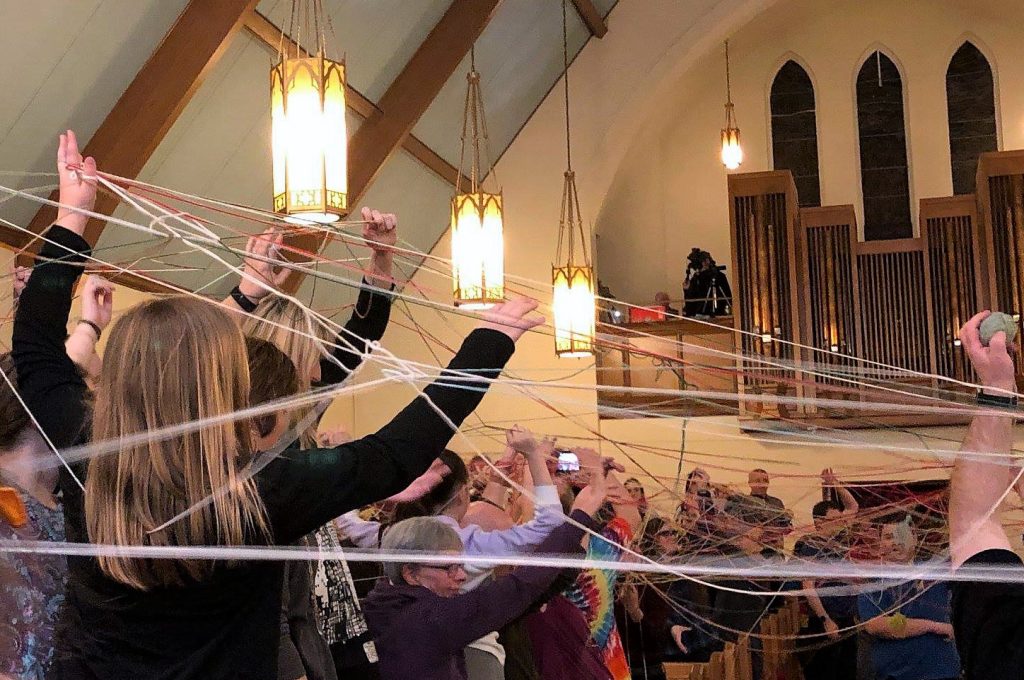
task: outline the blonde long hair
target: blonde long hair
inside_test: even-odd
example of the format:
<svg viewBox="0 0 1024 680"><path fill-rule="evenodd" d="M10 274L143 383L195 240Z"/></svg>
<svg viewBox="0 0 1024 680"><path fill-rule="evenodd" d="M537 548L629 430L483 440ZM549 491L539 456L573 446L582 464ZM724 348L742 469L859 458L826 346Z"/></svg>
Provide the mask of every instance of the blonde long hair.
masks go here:
<svg viewBox="0 0 1024 680"><path fill-rule="evenodd" d="M134 546L238 545L269 540L265 509L252 479L241 479L253 456L252 422L241 420L206 427L180 436L123 447L118 453L91 459L85 489L85 515L89 538L92 543ZM248 406L249 378L243 334L233 319L217 305L191 298L177 297L141 303L122 316L111 329L95 400L92 429L94 441L103 441L235 412ZM205 560L148 560L106 555L99 558L100 569L110 578L139 590L203 580L213 570L213 562ZM159 531L149 532L213 494L213 502Z"/></svg>
<svg viewBox="0 0 1024 680"><path fill-rule="evenodd" d="M271 342L292 360L298 373L300 391L308 391L311 386L311 376L325 354L325 344L334 340L329 333L321 324L315 323L304 308L289 299L274 295L268 295L259 304L251 316L246 316L241 328L246 335ZM315 423L298 436L303 449L316 447L316 427ZM293 409L291 423L296 424L308 414L312 407Z"/></svg>

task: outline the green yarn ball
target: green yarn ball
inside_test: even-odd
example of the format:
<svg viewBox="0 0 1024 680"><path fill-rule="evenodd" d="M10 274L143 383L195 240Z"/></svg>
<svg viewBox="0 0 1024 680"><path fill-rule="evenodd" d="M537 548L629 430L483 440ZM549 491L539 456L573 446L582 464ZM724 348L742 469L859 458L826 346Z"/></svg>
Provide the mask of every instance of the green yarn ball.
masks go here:
<svg viewBox="0 0 1024 680"><path fill-rule="evenodd" d="M979 332L981 341L984 346L988 346L992 337L999 332L1004 332L1007 344L1011 343L1015 340L1018 330L1018 325L1013 316L1000 312L994 312L981 322Z"/></svg>

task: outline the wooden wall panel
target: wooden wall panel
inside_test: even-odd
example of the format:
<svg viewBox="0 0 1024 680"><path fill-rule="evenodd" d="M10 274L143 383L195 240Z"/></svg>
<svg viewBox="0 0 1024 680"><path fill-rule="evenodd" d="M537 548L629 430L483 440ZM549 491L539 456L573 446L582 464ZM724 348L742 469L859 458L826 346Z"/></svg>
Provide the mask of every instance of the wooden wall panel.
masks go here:
<svg viewBox="0 0 1024 680"><path fill-rule="evenodd" d="M978 242L979 237L975 196L967 195L948 198L922 200L920 223L927 250L928 273L932 294L932 321L936 370L939 375L960 380L973 380L970 364L958 343L957 338L960 327L983 306L979 274L980 266Z"/></svg>
<svg viewBox="0 0 1024 680"><path fill-rule="evenodd" d="M996 304L1001 311L1017 313L1024 308L1024 176L1016 174L991 177L989 182L993 245Z"/></svg>
<svg viewBox="0 0 1024 680"><path fill-rule="evenodd" d="M890 252L880 251L875 248L858 247L857 264L859 272L859 293L862 312L863 344L860 354L861 358L908 370L931 373L929 296L925 294L930 286L925 275L925 253L921 239L899 239L906 243ZM876 378L901 377L898 371L885 371L872 367L879 371ZM895 244L895 241L873 243Z"/></svg>
<svg viewBox="0 0 1024 680"><path fill-rule="evenodd" d="M860 311L856 265L853 254L856 243L857 226L853 205L801 209L800 226L804 256L801 262L804 269L803 301L799 315L807 348L803 350L803 365L812 370L804 375L819 385L849 385L844 382L825 377L820 373L839 368L855 368L857 362L843 355L858 356L860 344Z"/></svg>
<svg viewBox="0 0 1024 680"><path fill-rule="evenodd" d="M983 305L993 310L1016 314L1024 313L1024 150L983 153L979 159L977 175L977 201L981 248L980 265ZM1017 358L1018 384L1024 383L1024 343L1017 342Z"/></svg>
<svg viewBox="0 0 1024 680"><path fill-rule="evenodd" d="M798 297L796 264L798 247L794 239L797 214L797 199L792 177L788 170L729 176L730 208L733 243L733 287L736 328L744 331L739 342L744 353L763 357L773 364L791 364L796 358L793 346L778 339L799 343L801 334L795 317ZM764 362L747 360L737 364L744 374L743 385L760 390L791 391L777 380L782 377L793 378L793 370L772 367Z"/></svg>

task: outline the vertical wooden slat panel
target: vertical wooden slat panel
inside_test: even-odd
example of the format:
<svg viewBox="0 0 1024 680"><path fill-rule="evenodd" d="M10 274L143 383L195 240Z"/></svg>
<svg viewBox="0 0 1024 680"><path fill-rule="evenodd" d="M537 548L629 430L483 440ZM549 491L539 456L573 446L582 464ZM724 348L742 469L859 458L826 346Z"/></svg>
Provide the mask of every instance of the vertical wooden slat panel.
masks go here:
<svg viewBox="0 0 1024 680"><path fill-rule="evenodd" d="M783 341L800 341L791 301L797 290L790 262L799 246L792 241L795 214L790 214L789 203L796 204L791 174L785 171L774 172L733 175L729 177L730 215L734 247L734 312L736 327L744 332L771 335L773 340L767 344L759 337L745 336L741 344L745 353L761 355L772 360L790 361L797 357L791 345ZM736 364L747 374L741 382L743 386L755 390L793 391L792 387L779 382L779 377L793 378L796 372L788 369L765 370L763 365L745 358Z"/></svg>

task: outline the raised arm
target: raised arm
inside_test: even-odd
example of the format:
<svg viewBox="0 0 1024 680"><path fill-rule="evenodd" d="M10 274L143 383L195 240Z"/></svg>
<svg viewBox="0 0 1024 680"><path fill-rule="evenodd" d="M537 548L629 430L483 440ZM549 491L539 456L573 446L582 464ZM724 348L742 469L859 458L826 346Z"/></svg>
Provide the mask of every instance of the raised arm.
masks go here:
<svg viewBox="0 0 1024 680"><path fill-rule="evenodd" d="M366 274L353 312L337 342L340 347L333 354L334 360L326 358L321 361L321 384L336 384L342 382L360 365L368 344L382 339L389 322L393 296L388 293L394 289L393 266L393 248L397 242L397 217L391 213L384 213L364 207L361 212L364 222L363 237L373 252L370 267ZM354 348L354 352L349 349L350 345Z"/></svg>
<svg viewBox="0 0 1024 680"><path fill-rule="evenodd" d="M90 247L83 237L88 218L75 210L91 210L95 201L96 164L92 158L82 159L74 133L70 131L60 136L57 160L59 179L59 198L58 223L48 230L33 271L21 295L15 317L12 341L12 354L16 367L22 397L44 432L59 448L79 441L85 419L84 400L86 385L65 349L65 337L75 284L82 271Z"/></svg>
<svg viewBox="0 0 1024 680"><path fill-rule="evenodd" d="M455 433L448 421L458 427L481 401L492 379L496 378L514 351L514 342L528 329L543 321L532 313L537 305L536 301L517 299L491 309L484 323L469 335L445 372L377 433L332 449L308 451L276 459L260 475L261 491L270 512L276 540L280 542L299 537L347 511L388 497L402 490L429 468ZM469 372L480 379L446 382L452 370Z"/></svg>
<svg viewBox="0 0 1024 680"><path fill-rule="evenodd" d="M246 255L243 266L243 274L239 283L221 303L227 308L252 313L263 298L279 289L291 273L290 269L274 263L280 259L279 251L284 241L284 234L272 226L262 233L249 238L246 245Z"/></svg>
<svg viewBox="0 0 1024 680"><path fill-rule="evenodd" d="M961 448L963 453L980 454L968 458L960 455L956 459L951 481L950 504L950 539L953 567L957 568L976 554L991 549L1010 550L1010 545L999 518L999 502L1013 481L1011 459L1013 416L993 413L977 416L972 420ZM992 337L987 347L982 344L979 333L980 324L990 313L982 312L968 321L960 331L961 344L971 361L985 394L998 397L1005 397L1016 392L1013 362L1007 349L1005 334L1001 332Z"/></svg>
<svg viewBox="0 0 1024 680"><path fill-rule="evenodd" d="M580 463L581 471L585 471L593 475L600 474L605 475L606 492L607 500L611 502L616 516L622 519L629 525L631 533L635 534L641 523L641 519L637 504L629 495L616 472L624 472L624 467L617 463L610 457L603 457L594 449L583 447L578 447L573 449Z"/></svg>
<svg viewBox="0 0 1024 680"><path fill-rule="evenodd" d="M852 493L841 482L830 467L822 471L822 486L825 488L835 488L842 506L842 515L845 517L851 517L856 515L859 511L859 505Z"/></svg>
<svg viewBox="0 0 1024 680"><path fill-rule="evenodd" d="M484 584L469 592L452 598L440 599L431 614L433 630L437 631L439 644L447 651L457 651L484 635L497 629L517 617L547 589L562 570L555 567L528 566L518 568L509 575ZM582 552L581 543L584 532L581 528L565 522L552 532L537 548L538 554L565 554ZM603 481L599 480L580 491L570 515L572 519L594 531L597 527L592 518L604 502L605 488Z"/></svg>

